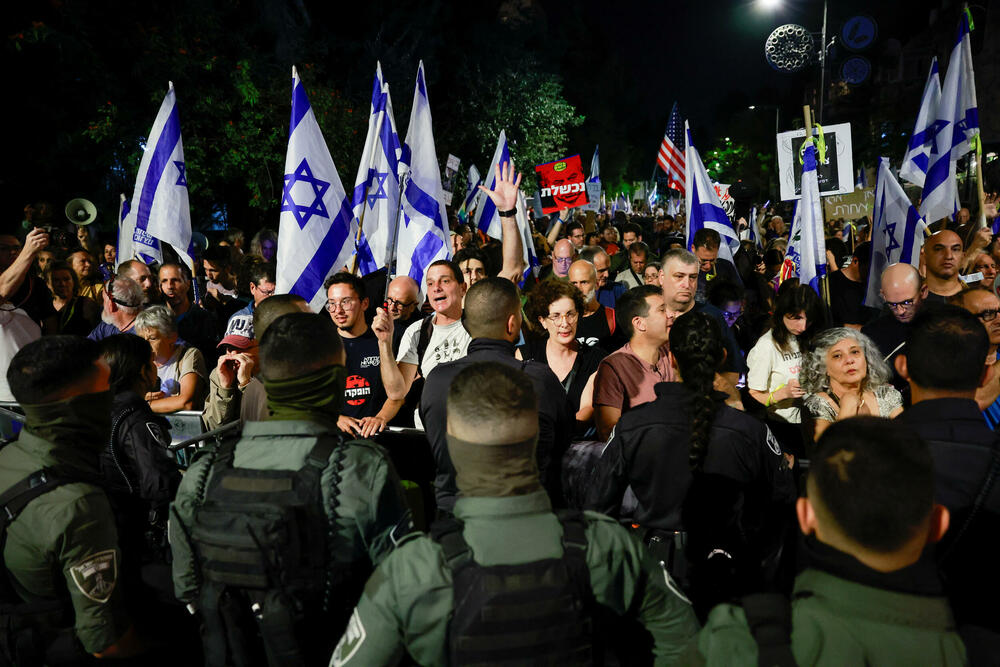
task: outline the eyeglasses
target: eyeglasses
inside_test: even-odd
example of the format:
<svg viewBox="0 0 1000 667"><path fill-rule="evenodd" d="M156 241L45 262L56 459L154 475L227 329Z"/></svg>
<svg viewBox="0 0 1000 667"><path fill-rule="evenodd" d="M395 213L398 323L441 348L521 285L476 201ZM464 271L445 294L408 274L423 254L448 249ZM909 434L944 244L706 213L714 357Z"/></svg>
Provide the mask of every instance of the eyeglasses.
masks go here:
<svg viewBox="0 0 1000 667"><path fill-rule="evenodd" d="M256 289L256 291L263 295L266 298L272 296L276 291L276 287L269 290L265 289L258 285L254 285Z"/></svg>
<svg viewBox="0 0 1000 667"><path fill-rule="evenodd" d="M892 302L886 301L886 306L893 310L900 310L905 309L910 307L915 304L916 298L912 298L898 302Z"/></svg>
<svg viewBox="0 0 1000 667"><path fill-rule="evenodd" d="M975 314L975 316L984 322L990 322L996 319L1000 313L1000 309L988 309Z"/></svg>
<svg viewBox="0 0 1000 667"><path fill-rule="evenodd" d="M726 311L722 311L723 317L728 321L733 321L737 319L743 314L742 308L741 310L734 312Z"/></svg>
<svg viewBox="0 0 1000 667"><path fill-rule="evenodd" d="M564 321L569 324L576 322L578 318L578 313L575 311L570 311L561 315L550 315L545 318L552 324L557 324L562 321Z"/></svg>
<svg viewBox="0 0 1000 667"><path fill-rule="evenodd" d="M573 259L571 255L570 257L554 257L554 262L561 264L567 264L572 263Z"/></svg>
<svg viewBox="0 0 1000 667"><path fill-rule="evenodd" d="M346 297L339 300L328 299L326 303L326 310L330 312L334 312L338 306L344 311L353 310L353 305L356 299L352 297Z"/></svg>
<svg viewBox="0 0 1000 667"><path fill-rule="evenodd" d="M415 301L410 302L406 302L388 297L385 300L386 304L390 307L408 308L417 304Z"/></svg>

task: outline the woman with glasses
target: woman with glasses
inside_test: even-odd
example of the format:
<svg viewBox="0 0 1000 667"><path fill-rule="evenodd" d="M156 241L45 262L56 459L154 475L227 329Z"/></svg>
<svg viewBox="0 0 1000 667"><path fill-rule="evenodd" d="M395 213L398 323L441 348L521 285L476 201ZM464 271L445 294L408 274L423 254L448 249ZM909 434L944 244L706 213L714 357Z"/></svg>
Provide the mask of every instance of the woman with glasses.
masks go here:
<svg viewBox="0 0 1000 667"><path fill-rule="evenodd" d="M592 404L594 379L598 365L608 353L599 347L582 345L576 338L578 320L584 308L584 296L575 286L558 280L550 280L539 283L531 293L525 306L526 320L534 330L541 329L544 337L539 340L531 341L518 348L518 358L546 363L552 370L566 391L570 412L576 415L579 434L586 432L593 418L593 408Z"/></svg>
<svg viewBox="0 0 1000 667"><path fill-rule="evenodd" d="M160 390L147 393L146 398L152 410L157 413L169 413L181 410L201 410L205 399L208 374L204 357L199 349L178 342L177 326L171 311L165 306L156 305L146 309L136 317L135 332L149 342L153 350Z"/></svg>
<svg viewBox="0 0 1000 667"><path fill-rule="evenodd" d="M94 328L101 316L100 306L91 299L77 295L78 287L76 274L66 262L57 261L53 263L45 274L46 283L52 294L52 303L58 315L57 328L55 333L87 336Z"/></svg>
<svg viewBox="0 0 1000 667"><path fill-rule="evenodd" d="M805 394L798 379L803 354L811 337L822 325L822 305L815 291L807 285L799 285L797 281L786 281L778 291L770 330L762 335L747 357L747 386L750 396L767 409L766 422L784 449L797 457L804 455L804 442L802 433L800 408Z"/></svg>
<svg viewBox="0 0 1000 667"><path fill-rule="evenodd" d="M807 394L804 403L814 423L813 438L817 439L833 422L852 417L866 415L894 418L902 412L902 396L889 382L891 374L878 349L872 340L856 330L846 327L836 327L819 333L812 341L813 348L804 358L800 376L801 388Z"/></svg>

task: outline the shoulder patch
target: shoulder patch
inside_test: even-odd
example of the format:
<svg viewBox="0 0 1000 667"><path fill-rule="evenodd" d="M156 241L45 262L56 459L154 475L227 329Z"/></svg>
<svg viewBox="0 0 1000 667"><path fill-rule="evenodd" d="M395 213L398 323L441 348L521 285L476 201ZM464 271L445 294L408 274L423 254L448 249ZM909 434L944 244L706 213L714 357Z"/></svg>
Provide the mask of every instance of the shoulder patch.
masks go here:
<svg viewBox="0 0 1000 667"><path fill-rule="evenodd" d="M93 555L81 562L71 566L70 571L73 581L81 593L88 598L99 603L104 603L108 601L115 587L117 579L117 549L109 549Z"/></svg>
<svg viewBox="0 0 1000 667"><path fill-rule="evenodd" d="M331 658L330 667L339 667L347 663L358 651L366 638L366 631L358 613L357 609L354 609L344 633L337 645Z"/></svg>
<svg viewBox="0 0 1000 667"><path fill-rule="evenodd" d="M766 437L766 441L769 448L776 456L781 456L782 452L781 448L779 443L769 428L765 424Z"/></svg>

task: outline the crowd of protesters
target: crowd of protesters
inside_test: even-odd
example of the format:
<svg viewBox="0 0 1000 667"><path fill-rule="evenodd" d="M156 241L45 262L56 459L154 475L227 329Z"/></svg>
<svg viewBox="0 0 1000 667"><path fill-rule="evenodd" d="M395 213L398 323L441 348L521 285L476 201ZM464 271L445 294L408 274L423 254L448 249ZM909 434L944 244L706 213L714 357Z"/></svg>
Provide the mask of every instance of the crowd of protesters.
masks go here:
<svg viewBox="0 0 1000 667"><path fill-rule="evenodd" d="M994 664L1000 654L1000 582L989 548L1000 519L1000 447L992 431L1000 422L1000 277L1000 238L963 219L932 224L918 266L894 265L870 277L869 224L832 222L827 236L827 299L782 273L790 227L776 210L739 224L756 232L724 260L719 233L704 228L686 240L684 217L646 212L559 213L531 221L540 270L519 286L504 245L453 219L451 260L434 261L422 282L378 273L360 278L344 266L326 278L326 306L313 314L302 297L276 293L276 233L228 230L199 250L193 274L182 262L117 261L114 242L101 243L88 229L43 225L0 236L0 399L26 416L20 437L0 452L0 501L9 502L25 475L53 465L77 466L64 489L80 487L65 510L52 491L6 524L7 589L23 602L66 600L62 618L39 623L46 663L90 654L154 664L392 664L408 657L420 664L487 662L565 664L754 664ZM182 475L164 414L196 410L206 430L240 421L242 435L204 448ZM433 487L415 491L377 441L393 427L415 430L433 465ZM240 538L227 541L240 507L260 507L265 489L287 483L322 510L269 518L251 512ZM490 195L501 212L513 208L518 186L505 176ZM883 307L865 306L869 279L876 282ZM25 524L46 521L49 544ZM265 649L241 648L238 630ZM478 618L476 604L493 610L494 618ZM473 586L500 580L500 593Z"/></svg>

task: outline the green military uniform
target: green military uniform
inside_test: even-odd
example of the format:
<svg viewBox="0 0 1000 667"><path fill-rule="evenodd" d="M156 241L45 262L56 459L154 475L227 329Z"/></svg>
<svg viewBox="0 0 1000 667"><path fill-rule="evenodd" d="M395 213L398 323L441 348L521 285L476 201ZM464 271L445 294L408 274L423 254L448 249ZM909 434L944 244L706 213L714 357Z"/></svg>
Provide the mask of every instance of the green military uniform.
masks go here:
<svg viewBox="0 0 1000 667"><path fill-rule="evenodd" d="M964 645L956 631L954 619L946 598L896 592L850 581L816 569L810 569L797 576L793 598L791 648L797 664L836 667L844 665L965 665L966 661ZM720 605L710 613L705 627L685 653L682 663L694 665L738 665L757 666L759 649L749 629L742 606Z"/></svg>
<svg viewBox="0 0 1000 667"><path fill-rule="evenodd" d="M8 528L3 558L17 593L27 602L66 599L67 593L72 606L75 635L88 653L102 652L123 637L130 625L121 590L117 583L122 564L113 512L104 491L89 483L75 482L56 487L31 501ZM69 442L50 442L25 429L16 441L0 449L0 494L44 467L57 468L64 478L79 475L95 479L99 476L97 451L105 443L76 440Z"/></svg>
<svg viewBox="0 0 1000 667"><path fill-rule="evenodd" d="M374 565L379 563L393 547L392 531L407 513L399 482L390 460L381 448L368 441L350 441L343 457L339 483L334 481L335 469L331 464L323 470L321 478L324 513L329 513L331 489L338 488L337 523L338 552L346 563L369 561ZM235 450L234 467L262 470L297 470L305 464L306 457L322 434L330 433L330 429L316 422L295 420L247 422ZM204 499L203 495L211 478L211 465L214 458L210 452L197 458L184 475L170 513L169 534L173 557L173 576L176 597L187 604L198 598L198 567L189 538L196 509ZM334 451L329 460L338 455Z"/></svg>
<svg viewBox="0 0 1000 667"><path fill-rule="evenodd" d="M395 664L405 650L421 665L443 665L448 663L448 626L453 604L452 577L440 545L427 536L415 535L405 540L374 572L334 654L330 666ZM586 512L587 560L595 601L621 614L633 608L654 639L657 664L665 663L680 653L699 626L687 600L679 595L664 571L647 560L643 549L622 526L602 514ZM455 506L455 516L464 522L464 538L472 550L476 562L484 566L526 563L563 556L562 529L544 490L522 495L506 497L460 497Z"/></svg>

